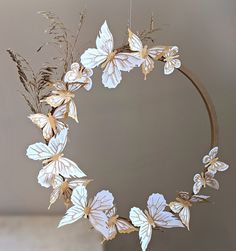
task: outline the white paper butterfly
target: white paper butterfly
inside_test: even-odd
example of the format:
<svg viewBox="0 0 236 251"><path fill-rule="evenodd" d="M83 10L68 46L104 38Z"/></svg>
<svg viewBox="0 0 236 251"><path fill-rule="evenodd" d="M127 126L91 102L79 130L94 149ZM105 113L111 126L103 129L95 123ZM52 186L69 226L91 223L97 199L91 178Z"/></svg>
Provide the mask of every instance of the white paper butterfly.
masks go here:
<svg viewBox="0 0 236 251"><path fill-rule="evenodd" d="M29 116L29 117L33 123L37 125L39 128L43 130L43 137L47 140L48 140L54 135L58 133L66 127L66 126L63 122L59 121L58 120L58 119L62 119L65 117L66 111L66 105L62 105L55 109L56 110L52 113L54 114L48 113L48 115L40 114L33 114Z"/></svg>
<svg viewBox="0 0 236 251"><path fill-rule="evenodd" d="M55 203L57 199L63 196L64 202L67 208L70 205L71 201L71 196L73 189L74 189L78 186L85 186L85 187L93 180L89 179L79 179L71 181L69 182L66 178L66 180L61 177L62 176L56 175L53 181L53 190L50 196L50 204L48 209L50 209L51 205Z"/></svg>
<svg viewBox="0 0 236 251"><path fill-rule="evenodd" d="M118 232L122 234L127 234L138 230L130 223L130 222L123 218L119 217L120 216L116 214L116 209L114 206L113 208L107 211L106 214L108 218L109 236L107 240L111 240L115 238ZM105 238L104 240L106 240Z"/></svg>
<svg viewBox="0 0 236 251"><path fill-rule="evenodd" d="M136 66L140 66L144 60L136 56L131 53L119 52L114 49L113 37L107 25L106 20L100 30L99 35L96 40L96 44L97 48L89 48L82 54L81 59L81 63L87 68L94 68L100 65L104 68L102 77L102 81L105 87L111 88L115 88L120 82L122 78L121 71L125 71L128 72Z"/></svg>
<svg viewBox="0 0 236 251"><path fill-rule="evenodd" d="M39 172L37 179L38 179L38 183L42 186L48 188L51 186L53 186L53 182L55 178L58 175L56 175L52 173L47 173L43 170L45 169L41 169Z"/></svg>
<svg viewBox="0 0 236 251"><path fill-rule="evenodd" d="M209 172L198 174L196 174L193 179L194 181L193 190L194 194L198 194L200 191L203 186L204 188L207 186L208 186L214 189L218 190L219 188L219 184L217 180L215 178L214 180L214 175L213 173L208 171Z"/></svg>
<svg viewBox="0 0 236 251"><path fill-rule="evenodd" d="M44 101L48 103L51 106L55 108L64 104L65 106L66 104L66 113L69 117L73 118L76 122L78 122L76 105L75 104L73 99L75 96L73 92L81 88L83 86L79 83L68 84L61 82L57 82L52 85L57 89L52 91L52 95L48 97L45 98L42 102Z"/></svg>
<svg viewBox="0 0 236 251"><path fill-rule="evenodd" d="M195 195L191 196L188 192L179 192L176 201L170 203L169 206L170 208L174 213L178 213L180 218L182 222L187 228L189 231L190 213L190 207L191 207L193 203L206 202L209 197L210 196L200 195Z"/></svg>
<svg viewBox="0 0 236 251"><path fill-rule="evenodd" d="M145 251L151 239L152 233L152 228L161 227L168 228L179 227L183 227L182 223L171 213L164 210L167 204L166 205L166 201L163 196L163 195L157 193L151 195L148 200L147 205L148 210L143 211L136 207L133 207L130 212L129 216L134 226L139 227L140 227L139 232L139 236L142 250Z"/></svg>
<svg viewBox="0 0 236 251"><path fill-rule="evenodd" d="M212 172L214 174L218 171L224 171L228 169L229 167L229 165L225 164L225 163L218 160L219 158L217 157L218 151L218 147L214 147L214 148L210 150L209 154L204 156L202 161L206 168L208 168L208 171Z"/></svg>
<svg viewBox="0 0 236 251"><path fill-rule="evenodd" d="M164 50L165 52L166 47L164 46L157 46L150 48L149 49L147 45L143 46L141 39L130 30L128 30L129 32L129 40L128 38L130 49L137 52L133 54L145 59L144 60L144 62L142 64L142 73L144 74L144 78L146 81L146 77L154 68L154 59L156 60L160 59L163 55Z"/></svg>
<svg viewBox="0 0 236 251"><path fill-rule="evenodd" d="M65 147L67 140L67 136L68 128L62 130L59 134L50 139L48 145L40 142L29 146L27 150L27 155L30 159L37 160L42 160L44 165L42 171L39 175L43 180L39 183L43 184L43 181L48 181L45 177L48 173L49 177L52 174L57 175L61 174L64 178L76 177L80 178L86 176L74 162L68 159L63 157L63 151ZM52 183L45 183L44 186L49 187Z"/></svg>
<svg viewBox="0 0 236 251"><path fill-rule="evenodd" d="M71 64L71 70L66 73L64 77L64 82L69 83L86 83L86 85L84 85L84 87L87 91L91 90L92 86L92 81L90 77L94 74L93 73L92 69L85 68L78 63L76 62L75 62Z"/></svg>
<svg viewBox="0 0 236 251"><path fill-rule="evenodd" d="M87 201L87 189L83 186L79 186L74 189L72 193L71 200L74 206L68 209L65 215L60 222L58 227L73 223L83 217L88 218L93 227L103 235L107 240L109 236L108 218L104 211L111 209L113 206L113 201L114 199L112 194L108 191L103 190L96 195L93 200Z"/></svg>
<svg viewBox="0 0 236 251"><path fill-rule="evenodd" d="M177 55L178 51L178 47L177 46L174 46L170 47L166 50L165 51L163 55L165 64L164 67L164 74L168 75L172 73L174 73L173 72L175 68L180 68L181 66L181 61L178 59L179 55Z"/></svg>

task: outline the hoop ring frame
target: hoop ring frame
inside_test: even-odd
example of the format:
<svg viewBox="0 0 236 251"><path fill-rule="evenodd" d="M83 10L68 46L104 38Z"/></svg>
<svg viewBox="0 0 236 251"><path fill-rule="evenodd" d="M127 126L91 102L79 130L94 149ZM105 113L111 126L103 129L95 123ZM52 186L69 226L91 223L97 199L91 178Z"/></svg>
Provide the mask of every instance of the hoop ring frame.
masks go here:
<svg viewBox="0 0 236 251"><path fill-rule="evenodd" d="M214 104L207 90L200 80L186 67L182 65L181 67L177 69L177 70L185 76L193 85L198 92L204 103L207 110L210 123L211 135L211 143L210 147L213 148L213 147L218 145L219 132L218 125L217 117Z"/></svg>

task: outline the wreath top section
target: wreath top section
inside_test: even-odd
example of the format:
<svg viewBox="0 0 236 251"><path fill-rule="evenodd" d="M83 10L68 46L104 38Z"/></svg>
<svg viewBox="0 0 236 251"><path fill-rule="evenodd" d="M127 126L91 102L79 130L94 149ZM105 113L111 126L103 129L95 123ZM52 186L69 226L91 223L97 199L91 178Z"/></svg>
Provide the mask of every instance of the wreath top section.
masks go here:
<svg viewBox="0 0 236 251"><path fill-rule="evenodd" d="M100 66L104 69L102 76L102 82L104 86L110 88L114 88L121 82L122 78L121 72L123 71L128 72L135 67L141 67L145 80L147 76L154 68L154 60L161 60L165 61L164 72L167 75L172 73L175 68L179 68L181 64L180 60L178 59L179 55L177 55L178 51L178 46L161 46L161 45L149 48L147 45L143 45L141 38L140 38L129 29L128 32L129 33L128 44L120 48L114 49L114 43L112 34L110 31L106 21L105 21L101 28L96 40L96 48L89 48L82 54L81 59L81 63L87 68L93 68Z"/></svg>

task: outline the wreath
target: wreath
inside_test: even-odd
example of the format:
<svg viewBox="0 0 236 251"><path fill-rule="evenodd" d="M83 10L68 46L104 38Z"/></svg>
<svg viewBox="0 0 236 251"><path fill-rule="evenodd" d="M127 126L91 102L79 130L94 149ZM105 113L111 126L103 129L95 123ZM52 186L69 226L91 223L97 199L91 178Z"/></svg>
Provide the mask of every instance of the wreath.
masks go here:
<svg viewBox="0 0 236 251"><path fill-rule="evenodd" d="M42 161L42 167L38 175L38 181L41 186L52 189L49 208L56 202L58 198L63 198L67 210L65 215L59 223L58 227L73 223L82 218L87 218L93 227L103 235L103 241L113 240L118 233L127 234L134 232L138 232L142 250L146 250L151 239L152 231L165 228L186 227L189 231L190 209L194 204L208 201L209 195L198 195L202 189L208 187L219 190L219 182L214 178L217 173L227 170L229 166L219 160L217 142L218 138L217 123L214 107L208 94L204 87L189 70L182 66L179 58L177 46L164 46L160 45L148 47L147 42L153 42L151 35L156 30L153 26L153 17L151 21L150 30L136 33L128 29L128 42L120 47L115 48L112 34L105 20L96 39L96 48L89 48L80 56L81 62L75 62L78 40L85 16L82 12L76 36L71 36L73 42L69 41L69 31L55 14L48 12L39 12L49 20L49 26L47 33L51 36L51 40L39 47L38 52L47 45L55 45L63 56L54 58L55 65L44 65L38 73L34 72L27 60L17 53L9 49L8 52L12 59L16 63L19 77L24 89L23 95L33 114L29 115L29 119L41 129L45 142L40 142L30 145L27 150L26 154L30 159ZM164 75L172 74L176 68L187 77L197 89L205 104L209 115L211 126L211 148L208 154L202 158L203 167L202 172L194 175L193 180L193 188L191 192L180 191L175 200L167 203L163 195L158 193L151 194L147 201L147 207L144 211L136 207L131 208L128 218L120 216L117 211L112 193L106 190L99 191L92 199L88 199L87 188L92 179L87 179L84 170L81 170L77 164L64 156L63 152L67 142L68 128L66 122L69 117L78 122L77 111L74 101L76 91L83 89L90 91L93 85L92 78L94 68L99 66L103 69L102 78L102 84L108 88L116 88L122 79L122 72L128 72L136 67L140 67L146 81L148 74L153 72L155 62L164 63ZM54 80L53 76L58 76L62 72L61 77Z"/></svg>

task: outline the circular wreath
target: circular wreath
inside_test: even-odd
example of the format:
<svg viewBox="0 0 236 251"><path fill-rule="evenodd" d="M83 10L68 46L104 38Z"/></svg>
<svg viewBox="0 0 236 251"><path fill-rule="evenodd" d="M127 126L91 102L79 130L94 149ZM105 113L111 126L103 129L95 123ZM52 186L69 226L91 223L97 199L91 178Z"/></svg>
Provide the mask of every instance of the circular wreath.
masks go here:
<svg viewBox="0 0 236 251"><path fill-rule="evenodd" d="M89 48L81 56L81 63L73 62L68 70L68 63L63 65L65 72L61 80L54 81L50 79L51 73L55 68L47 66L41 69L37 75L33 74L33 81L29 80L25 73L25 69L32 71L27 61L18 54L8 50L12 59L16 63L20 79L25 89L33 98L34 104L24 95L27 102L33 112L28 118L42 130L45 143L41 142L30 145L27 150L27 155L30 159L42 161L43 166L38 175L38 181L42 187L52 188L49 208L58 198L62 197L68 210L60 222L58 227L73 223L83 217L88 219L92 226L103 235L103 241L113 240L118 233L126 234L138 231L142 250L146 250L151 239L153 229L157 230L163 228L186 227L189 231L190 209L194 204L208 201L209 195L198 195L201 189L208 187L218 190L220 185L214 177L218 171L225 171L229 166L217 158L218 149L217 145L218 137L217 121L214 106L205 88L200 82L189 70L182 66L179 58L177 46L158 46L150 47L142 44L154 30L137 34L128 29L128 43L119 48L114 49L113 37L105 20L96 39L96 48ZM147 202L147 208L143 211L136 207L131 208L128 219L119 215L114 204L114 197L108 190L99 191L93 198L88 200L87 185L93 180L85 178L86 174L80 169L76 163L69 159L64 157L63 152L67 142L68 126L65 121L69 116L78 122L76 106L74 102L75 92L84 88L89 92L92 88L92 82L93 68L99 66L103 69L102 82L105 87L114 88L122 81L121 71L129 72L135 67L141 67L145 80L154 67L154 61L164 62L164 74L169 75L177 69L190 80L199 93L207 108L211 126L211 149L208 154L203 157L203 170L193 177L194 184L191 192L180 191L174 201L167 203L163 195L158 193L150 195ZM41 13L50 20L48 33L54 36L55 43L66 43L67 30L56 16L49 12ZM44 102L51 106L47 114L40 113ZM50 87L52 92L40 95L46 86ZM62 35L56 37L59 29ZM84 19L81 15L81 25ZM73 59L67 51L67 56Z"/></svg>

